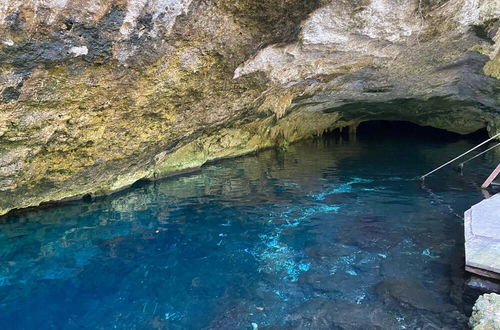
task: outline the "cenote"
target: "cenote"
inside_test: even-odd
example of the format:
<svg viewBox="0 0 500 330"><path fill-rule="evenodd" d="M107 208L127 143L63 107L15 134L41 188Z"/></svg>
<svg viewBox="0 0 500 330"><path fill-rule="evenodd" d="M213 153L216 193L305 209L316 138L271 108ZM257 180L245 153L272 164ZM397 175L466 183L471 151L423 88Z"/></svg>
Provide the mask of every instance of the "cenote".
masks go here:
<svg viewBox="0 0 500 330"><path fill-rule="evenodd" d="M111 196L68 203L63 205L5 216L0 223L0 327L22 329L132 329L155 328L178 329L460 329L465 327L475 295L469 293L465 285L463 238L463 211L484 198L478 187L498 161L498 154L486 154L465 167L463 174L450 167L428 178L423 186L416 177L474 146L482 135L463 137L406 123L373 122L360 125L357 135L333 134L291 145L284 150L268 150L252 155L208 164L196 173L143 184Z"/></svg>

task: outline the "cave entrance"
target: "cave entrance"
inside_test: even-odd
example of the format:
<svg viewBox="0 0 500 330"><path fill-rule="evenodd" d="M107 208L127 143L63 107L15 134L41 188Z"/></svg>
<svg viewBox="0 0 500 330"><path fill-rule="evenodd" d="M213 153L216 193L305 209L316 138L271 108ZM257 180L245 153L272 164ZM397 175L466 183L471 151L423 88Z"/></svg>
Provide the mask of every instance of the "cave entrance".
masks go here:
<svg viewBox="0 0 500 330"><path fill-rule="evenodd" d="M489 136L486 127L472 133L464 135L433 127L419 125L408 121L396 120L368 120L360 123L356 128L352 127L348 127L336 128L325 133L322 135L327 137L331 136L345 139L350 137L369 138L384 138L382 137L392 138L405 137L438 141L453 141L463 139L469 139L473 141L485 141Z"/></svg>
<svg viewBox="0 0 500 330"><path fill-rule="evenodd" d="M366 137L370 138L377 137L408 137L444 141L451 141L466 138L476 140L484 140L488 138L488 134L486 128L481 129L471 134L463 135L441 129L428 126L423 126L407 121L377 120L373 120L360 123L356 131L356 136L361 138Z"/></svg>

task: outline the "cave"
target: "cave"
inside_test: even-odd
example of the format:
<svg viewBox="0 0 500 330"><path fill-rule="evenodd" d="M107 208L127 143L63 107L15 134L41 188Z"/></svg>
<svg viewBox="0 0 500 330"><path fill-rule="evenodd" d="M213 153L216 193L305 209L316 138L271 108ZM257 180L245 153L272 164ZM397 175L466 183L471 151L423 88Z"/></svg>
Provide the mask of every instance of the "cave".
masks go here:
<svg viewBox="0 0 500 330"><path fill-rule="evenodd" d="M465 213L487 196L482 184L499 162L500 152L481 153L464 167L447 167L423 180L422 176L500 132L500 21L495 0L204 0L1 0L0 12L0 329L319 329L461 329L490 320L468 320L478 293L465 293L467 257L464 247ZM495 267L500 279L500 256L482 270ZM493 309L483 303L484 314Z"/></svg>
<svg viewBox="0 0 500 330"><path fill-rule="evenodd" d="M386 138L391 139L406 138L419 139L427 141L446 142L456 141L464 139L478 143L490 138L486 127L480 129L474 132L466 134L461 134L443 129L427 126L420 125L407 120L368 120L362 122L356 126L348 126L326 130L321 136L324 138L348 139L353 137L361 139Z"/></svg>
<svg viewBox="0 0 500 330"><path fill-rule="evenodd" d="M396 138L404 136L439 141L451 141L465 138L473 140L486 140L488 137L488 133L486 128L480 129L472 133L464 135L429 126L422 126L409 121L399 120L371 120L362 122L356 127L356 135L359 137L368 137L383 136Z"/></svg>

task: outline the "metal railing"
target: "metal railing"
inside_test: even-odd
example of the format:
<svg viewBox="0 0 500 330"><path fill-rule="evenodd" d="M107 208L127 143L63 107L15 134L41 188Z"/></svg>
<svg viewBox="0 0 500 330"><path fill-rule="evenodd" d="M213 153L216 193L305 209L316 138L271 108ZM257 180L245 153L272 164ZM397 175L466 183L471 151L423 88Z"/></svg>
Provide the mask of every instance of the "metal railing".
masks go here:
<svg viewBox="0 0 500 330"><path fill-rule="evenodd" d="M443 168L459 159L473 151L487 143L495 139L500 136L500 132L494 136L481 143L474 147L470 149L466 152L458 156L444 164L425 174L420 177L420 181L424 181L426 177Z"/></svg>
<svg viewBox="0 0 500 330"><path fill-rule="evenodd" d="M500 143L497 144L478 154L459 164L459 168L461 168L462 169L464 165L465 164L474 159L482 155L499 146L500 146Z"/></svg>

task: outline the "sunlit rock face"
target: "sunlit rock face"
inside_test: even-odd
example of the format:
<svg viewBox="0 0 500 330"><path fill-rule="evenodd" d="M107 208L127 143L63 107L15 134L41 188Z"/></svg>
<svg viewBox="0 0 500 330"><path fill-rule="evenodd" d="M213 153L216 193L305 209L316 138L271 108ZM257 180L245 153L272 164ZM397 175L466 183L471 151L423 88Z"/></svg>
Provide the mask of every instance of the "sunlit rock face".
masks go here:
<svg viewBox="0 0 500 330"><path fill-rule="evenodd" d="M267 147L288 143L338 127L353 125L372 119L400 119L466 134L486 126L493 134L500 126L499 0L402 0L359 0L355 1L299 0L5 0L0 5L0 215L16 208L35 206L43 202L90 195L106 194L126 187L140 179L152 179L199 166L210 160L239 155Z"/></svg>
<svg viewBox="0 0 500 330"><path fill-rule="evenodd" d="M355 104L361 112L367 112L359 103L397 101L398 107L385 106L372 115L395 118L404 117L413 121L465 133L472 128L462 126L463 130L456 125L457 121L479 104L493 108L498 107L498 97L494 96L498 88L498 81L484 76L482 69L486 60L496 56L498 45L479 33L477 29L485 29L493 39L497 31L500 4L486 1L449 1L427 6L421 0L399 2L397 8L392 0L375 0L371 1L336 1L316 10L302 23L302 31L297 42L282 46L272 45L260 51L236 70L235 78L254 72L264 72L273 84L287 88L308 82L307 93L311 96L298 104L307 106L313 103L316 111L337 111L339 106ZM417 99L422 105L418 114L401 111L401 102L405 103L410 99ZM449 122L438 122L436 110L447 106ZM480 120L488 121L484 116L481 120L476 116L476 125L480 126ZM460 114L453 118L452 112L459 110ZM482 52L471 51L480 47Z"/></svg>

